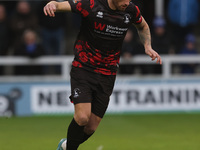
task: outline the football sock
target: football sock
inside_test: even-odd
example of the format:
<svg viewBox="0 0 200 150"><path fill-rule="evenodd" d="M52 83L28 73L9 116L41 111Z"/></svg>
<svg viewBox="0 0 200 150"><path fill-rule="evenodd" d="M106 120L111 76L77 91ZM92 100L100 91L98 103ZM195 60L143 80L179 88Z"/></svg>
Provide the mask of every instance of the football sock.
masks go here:
<svg viewBox="0 0 200 150"><path fill-rule="evenodd" d="M93 133L89 135L85 133L84 132L84 136L83 139L81 143L85 142L88 138L92 136L94 133Z"/></svg>
<svg viewBox="0 0 200 150"><path fill-rule="evenodd" d="M85 135L84 130L84 126L79 126L75 120L74 121L74 117L70 124L68 128L67 139L67 150L77 150L77 149L82 142L83 142Z"/></svg>

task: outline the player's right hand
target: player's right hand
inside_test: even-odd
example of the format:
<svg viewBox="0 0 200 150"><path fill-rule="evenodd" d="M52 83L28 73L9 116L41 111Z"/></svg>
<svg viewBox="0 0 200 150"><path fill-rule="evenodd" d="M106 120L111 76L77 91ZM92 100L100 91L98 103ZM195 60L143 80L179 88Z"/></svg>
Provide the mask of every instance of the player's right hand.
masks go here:
<svg viewBox="0 0 200 150"><path fill-rule="evenodd" d="M157 63L161 65L162 64L162 60L159 54L151 48L146 48L145 51L145 53L151 57L152 59L152 61L156 59L157 58L156 64Z"/></svg>
<svg viewBox="0 0 200 150"><path fill-rule="evenodd" d="M47 16L48 15L51 17L55 17L56 7L56 2L54 1L50 1L52 2L47 3L43 10L45 15Z"/></svg>

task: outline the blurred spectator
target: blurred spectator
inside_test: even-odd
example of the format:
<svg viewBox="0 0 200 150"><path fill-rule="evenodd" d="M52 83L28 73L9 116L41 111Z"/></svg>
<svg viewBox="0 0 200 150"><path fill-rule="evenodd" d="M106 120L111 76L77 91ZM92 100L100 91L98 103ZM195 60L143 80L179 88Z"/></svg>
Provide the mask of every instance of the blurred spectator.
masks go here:
<svg viewBox="0 0 200 150"><path fill-rule="evenodd" d="M13 1L3 0L4 1L0 1L1 4L5 6L7 14L7 16L10 16L12 14L16 7L17 1Z"/></svg>
<svg viewBox="0 0 200 150"><path fill-rule="evenodd" d="M133 32L130 30L128 30L124 39L122 47L122 55L125 59L129 59L133 56L134 52L132 51L134 51L133 44Z"/></svg>
<svg viewBox="0 0 200 150"><path fill-rule="evenodd" d="M38 9L39 24L41 28L41 37L43 41L43 44L45 48L47 56L48 55L58 55L63 54L62 49L63 51L63 46L62 48L64 41L63 43L65 36L65 31L66 19L66 14L67 13L63 12L56 13L55 17L53 17L45 16L43 12L43 7L50 1L48 0L43 0L45 1L41 1L39 6Z"/></svg>
<svg viewBox="0 0 200 150"><path fill-rule="evenodd" d="M37 37L37 33L34 31L30 30L26 30L23 35L23 39L19 46L14 49L14 55L17 56L25 56L33 59L43 55L45 54L44 49L40 43L38 42ZM15 67L15 75L36 75L43 74L43 67L41 66L32 65L30 66L19 66Z"/></svg>
<svg viewBox="0 0 200 150"><path fill-rule="evenodd" d="M123 42L121 54L123 58L127 60L132 59L132 57L138 54L142 54L144 51L143 47L140 42L139 37L136 30L132 30L132 28L128 30L125 37ZM121 63L120 68L120 73L125 74L130 74L134 73L136 68L137 68L134 64L133 66L130 62L130 64L122 65Z"/></svg>
<svg viewBox="0 0 200 150"><path fill-rule="evenodd" d="M133 37L133 32L130 30L128 30L124 39L122 47L122 56L124 59L128 59L127 60L132 58L133 54L133 50L134 50L132 41ZM120 72L124 74L129 74L133 73L133 66L129 65L125 64L127 65L121 65L120 68Z"/></svg>
<svg viewBox="0 0 200 150"><path fill-rule="evenodd" d="M9 31L7 21L6 11L4 5L1 5L0 3L0 55L6 55L8 52L9 34Z"/></svg>
<svg viewBox="0 0 200 150"><path fill-rule="evenodd" d="M180 54L185 55L196 55L198 53L196 48L195 45L196 40L194 35L192 34L188 34L185 39L185 45L182 49L180 53ZM196 65L197 64L185 64L181 65L181 73L186 74L191 74L195 73Z"/></svg>
<svg viewBox="0 0 200 150"><path fill-rule="evenodd" d="M184 38L188 33L193 32L194 26L198 23L199 11L199 1L197 0L171 0L169 1L168 10L168 14L169 20L171 24L173 42L174 48L175 46L176 53L179 53L181 47L184 42Z"/></svg>
<svg viewBox="0 0 200 150"><path fill-rule="evenodd" d="M153 21L152 39L152 45L153 49L157 51L158 52L160 53L158 54L166 54L173 53L170 50L171 43L169 34L168 33L167 31L166 33L166 22L164 18L160 17L155 17Z"/></svg>
<svg viewBox="0 0 200 150"><path fill-rule="evenodd" d="M28 2L24 1L19 1L16 6L16 10L15 11L12 15L10 21L10 26L12 30L12 35L13 39L12 40L14 44L14 45L18 43L24 31L27 29L37 30L38 28L38 22L37 17L32 11L30 6Z"/></svg>
<svg viewBox="0 0 200 150"><path fill-rule="evenodd" d="M160 54L171 54L175 52L171 49L171 44L170 37L167 31L166 30L166 22L164 18L162 17L155 17L153 21L152 38L152 45L153 49L157 51ZM153 74L161 74L162 72L162 66L160 65L155 65L157 64L146 67L146 73Z"/></svg>
<svg viewBox="0 0 200 150"><path fill-rule="evenodd" d="M1 5L0 3L0 56L4 56L4 55L8 54L9 37L8 34L9 36L9 31L7 23L7 18L6 11L4 5ZM0 75L4 74L4 67L0 66Z"/></svg>

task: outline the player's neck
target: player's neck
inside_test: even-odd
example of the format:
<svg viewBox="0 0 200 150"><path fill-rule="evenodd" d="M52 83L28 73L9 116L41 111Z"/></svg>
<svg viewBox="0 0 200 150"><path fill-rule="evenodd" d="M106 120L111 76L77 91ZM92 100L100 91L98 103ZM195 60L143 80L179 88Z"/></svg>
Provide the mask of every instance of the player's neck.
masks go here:
<svg viewBox="0 0 200 150"><path fill-rule="evenodd" d="M116 8L114 4L113 5L113 0L107 0L108 2L108 6L111 8L109 9L116 10Z"/></svg>

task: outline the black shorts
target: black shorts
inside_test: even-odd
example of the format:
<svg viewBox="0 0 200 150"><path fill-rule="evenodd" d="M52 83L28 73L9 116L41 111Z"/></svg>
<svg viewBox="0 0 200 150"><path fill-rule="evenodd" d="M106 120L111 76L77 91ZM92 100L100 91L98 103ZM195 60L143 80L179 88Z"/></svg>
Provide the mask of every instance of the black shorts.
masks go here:
<svg viewBox="0 0 200 150"><path fill-rule="evenodd" d="M115 81L116 75L104 75L91 72L81 68L73 67L72 68L70 73L71 79L71 94L70 98L71 100L74 104L81 103L91 103L92 107L92 113L102 118L103 118L104 115L108 106L110 98L110 96L112 93Z"/></svg>

